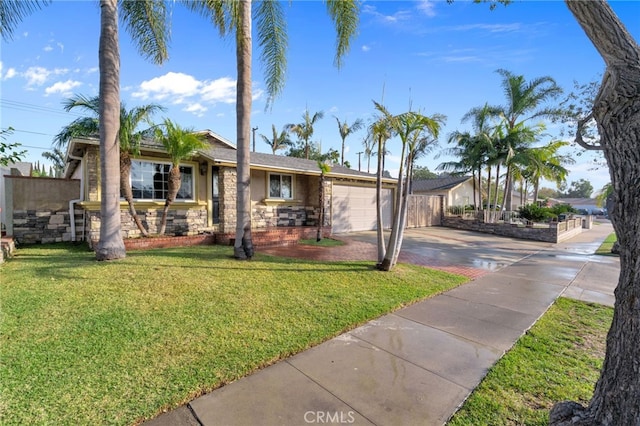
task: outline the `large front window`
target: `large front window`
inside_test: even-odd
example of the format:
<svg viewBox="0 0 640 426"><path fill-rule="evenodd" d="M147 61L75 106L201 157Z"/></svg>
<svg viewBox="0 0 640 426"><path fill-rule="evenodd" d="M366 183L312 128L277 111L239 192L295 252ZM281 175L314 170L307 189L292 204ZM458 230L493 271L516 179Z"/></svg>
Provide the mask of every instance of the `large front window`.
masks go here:
<svg viewBox="0 0 640 426"><path fill-rule="evenodd" d="M293 179L292 175L276 174L269 174L269 198L292 199L293 197Z"/></svg>
<svg viewBox="0 0 640 426"><path fill-rule="evenodd" d="M168 191L169 172L171 168L171 163L158 163L138 160L131 163L131 184L134 199L145 200L166 200ZM175 200L189 201L194 199L194 191L193 166L180 166L181 181L181 185Z"/></svg>

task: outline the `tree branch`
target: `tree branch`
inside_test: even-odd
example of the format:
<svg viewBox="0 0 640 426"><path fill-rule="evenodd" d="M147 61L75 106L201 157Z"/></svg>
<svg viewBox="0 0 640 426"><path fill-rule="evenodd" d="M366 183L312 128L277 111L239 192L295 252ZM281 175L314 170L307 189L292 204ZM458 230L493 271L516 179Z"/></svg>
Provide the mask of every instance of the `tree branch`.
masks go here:
<svg viewBox="0 0 640 426"><path fill-rule="evenodd" d="M591 111L584 119L578 120L575 141L578 145L587 150L603 150L603 147L599 144L591 144L584 141L582 137L582 131L586 123L593 118L593 114Z"/></svg>

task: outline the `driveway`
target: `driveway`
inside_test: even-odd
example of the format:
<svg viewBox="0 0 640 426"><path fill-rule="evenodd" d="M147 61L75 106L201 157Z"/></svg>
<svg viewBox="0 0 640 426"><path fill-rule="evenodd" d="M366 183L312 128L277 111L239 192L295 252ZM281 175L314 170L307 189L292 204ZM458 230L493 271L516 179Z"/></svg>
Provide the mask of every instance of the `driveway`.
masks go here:
<svg viewBox="0 0 640 426"><path fill-rule="evenodd" d="M429 227L405 230L399 262L411 263L475 278L501 269L543 249L551 247L550 243L528 241L443 227ZM376 231L365 231L345 234L336 234L335 238L343 241L346 245L335 247L319 247L302 245L264 248L259 251L269 254L281 256L324 261L352 261L363 260L375 262L377 258ZM388 242L388 232L384 239Z"/></svg>

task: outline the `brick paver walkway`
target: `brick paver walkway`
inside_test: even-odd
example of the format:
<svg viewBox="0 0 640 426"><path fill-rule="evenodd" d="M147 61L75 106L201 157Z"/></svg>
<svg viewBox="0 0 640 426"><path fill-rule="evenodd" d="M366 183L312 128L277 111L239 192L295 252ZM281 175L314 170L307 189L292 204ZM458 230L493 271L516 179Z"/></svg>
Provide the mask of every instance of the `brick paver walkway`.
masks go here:
<svg viewBox="0 0 640 426"><path fill-rule="evenodd" d="M259 251L263 253L277 256L301 259L323 261L368 261L375 262L377 258L377 247L373 244L343 237L338 239L345 245L329 247L323 247L307 245L299 245L281 246L262 248ZM465 276L473 279L491 272L483 269L451 264L441 259L426 255L422 255L411 252L406 253L401 251L398 262L409 263Z"/></svg>

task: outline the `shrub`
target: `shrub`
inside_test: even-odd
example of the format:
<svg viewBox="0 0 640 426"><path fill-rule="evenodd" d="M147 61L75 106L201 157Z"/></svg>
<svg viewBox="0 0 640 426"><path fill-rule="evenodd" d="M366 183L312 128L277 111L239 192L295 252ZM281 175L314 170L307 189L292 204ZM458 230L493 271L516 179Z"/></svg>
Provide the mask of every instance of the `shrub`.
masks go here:
<svg viewBox="0 0 640 426"><path fill-rule="evenodd" d="M578 213L578 211L569 204L557 204L552 207L549 208L549 212L555 214L556 216L560 214L567 213Z"/></svg>
<svg viewBox="0 0 640 426"><path fill-rule="evenodd" d="M533 222L540 222L552 217L555 216L548 208L540 207L535 204L529 204L519 208L519 213L521 217Z"/></svg>

